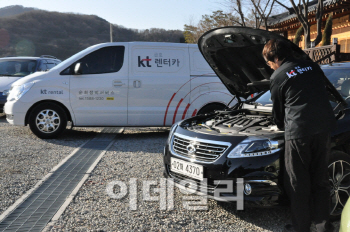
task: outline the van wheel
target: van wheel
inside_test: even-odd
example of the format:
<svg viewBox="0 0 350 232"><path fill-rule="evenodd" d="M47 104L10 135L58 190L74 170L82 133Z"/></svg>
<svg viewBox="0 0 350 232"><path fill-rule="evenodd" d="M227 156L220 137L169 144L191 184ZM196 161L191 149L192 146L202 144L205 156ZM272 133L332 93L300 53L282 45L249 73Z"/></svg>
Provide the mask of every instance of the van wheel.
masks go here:
<svg viewBox="0 0 350 232"><path fill-rule="evenodd" d="M331 187L331 211L330 216L334 219L340 216L343 209L346 203L350 196L350 156L342 151L333 151L330 158L328 167L329 179Z"/></svg>
<svg viewBox="0 0 350 232"><path fill-rule="evenodd" d="M62 133L65 129L67 125L67 117L65 111L58 105L54 103L41 103L34 108L31 112L29 116L29 125L32 132L38 137L44 139L51 139L55 138Z"/></svg>
<svg viewBox="0 0 350 232"><path fill-rule="evenodd" d="M212 113L216 110L223 110L226 106L222 104L216 103L213 103L209 104L205 106L198 111L197 115L204 114Z"/></svg>

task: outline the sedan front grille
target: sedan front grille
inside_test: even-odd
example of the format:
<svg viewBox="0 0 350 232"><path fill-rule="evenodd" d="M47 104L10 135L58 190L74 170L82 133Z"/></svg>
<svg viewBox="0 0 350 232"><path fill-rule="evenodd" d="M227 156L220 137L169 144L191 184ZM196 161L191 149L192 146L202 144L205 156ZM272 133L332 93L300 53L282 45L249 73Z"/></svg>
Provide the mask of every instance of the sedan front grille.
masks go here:
<svg viewBox="0 0 350 232"><path fill-rule="evenodd" d="M215 143L215 141L206 141L192 140L189 138L184 138L174 135L172 146L173 151L182 156L199 161L212 162L219 158L227 149L230 146L227 144L223 144Z"/></svg>

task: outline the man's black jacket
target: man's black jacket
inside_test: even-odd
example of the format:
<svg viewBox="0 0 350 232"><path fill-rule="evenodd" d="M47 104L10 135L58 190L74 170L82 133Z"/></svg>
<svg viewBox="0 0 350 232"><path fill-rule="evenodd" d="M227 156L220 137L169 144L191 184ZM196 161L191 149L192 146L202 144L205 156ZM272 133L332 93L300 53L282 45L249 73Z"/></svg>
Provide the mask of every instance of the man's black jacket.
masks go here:
<svg viewBox="0 0 350 232"><path fill-rule="evenodd" d="M285 139L287 140L300 138L323 132L330 131L335 128L336 122L334 113L330 104L324 81L324 74L320 67L315 63L311 61L297 60L288 57L277 70L272 74L270 84L271 96L273 103L273 117L278 128L285 131Z"/></svg>

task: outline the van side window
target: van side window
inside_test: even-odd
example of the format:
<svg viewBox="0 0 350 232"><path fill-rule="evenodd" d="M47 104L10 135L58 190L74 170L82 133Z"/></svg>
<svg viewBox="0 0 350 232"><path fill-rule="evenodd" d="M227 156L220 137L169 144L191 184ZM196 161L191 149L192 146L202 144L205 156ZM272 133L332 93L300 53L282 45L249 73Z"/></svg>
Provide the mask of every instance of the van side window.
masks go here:
<svg viewBox="0 0 350 232"><path fill-rule="evenodd" d="M108 46L110 47L105 47L97 50L87 55L72 65L61 73L63 75L72 75L74 68L75 64L80 62L82 69L82 74L96 74L107 73L118 72L122 67L124 59L124 55L125 47L123 46Z"/></svg>

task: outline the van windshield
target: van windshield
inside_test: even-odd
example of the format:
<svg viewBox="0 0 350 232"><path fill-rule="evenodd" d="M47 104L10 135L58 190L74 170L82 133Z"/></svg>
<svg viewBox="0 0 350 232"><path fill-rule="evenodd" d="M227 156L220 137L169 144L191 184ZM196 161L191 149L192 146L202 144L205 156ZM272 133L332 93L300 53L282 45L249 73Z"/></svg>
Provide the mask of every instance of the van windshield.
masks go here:
<svg viewBox="0 0 350 232"><path fill-rule="evenodd" d="M8 76L23 77L35 72L36 68L37 62L36 60L14 59L8 59L4 60L0 60L0 76Z"/></svg>

